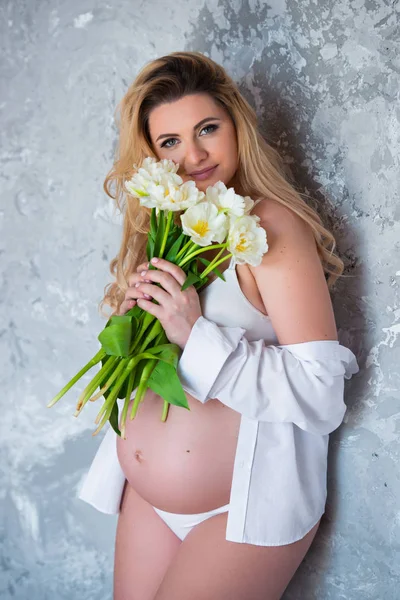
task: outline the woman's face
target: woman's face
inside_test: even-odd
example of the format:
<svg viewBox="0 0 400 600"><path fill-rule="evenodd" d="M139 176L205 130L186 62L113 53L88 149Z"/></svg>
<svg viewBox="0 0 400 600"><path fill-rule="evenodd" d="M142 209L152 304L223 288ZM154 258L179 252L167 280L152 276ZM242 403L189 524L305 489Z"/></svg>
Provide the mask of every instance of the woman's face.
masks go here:
<svg viewBox="0 0 400 600"><path fill-rule="evenodd" d="M198 189L205 192L208 186L213 185L218 181L222 181L227 187L233 186L233 178L236 172L238 164L238 157L236 133L235 127L230 117L225 110L205 92L186 96L174 102L162 104L151 111L149 118L149 127L152 144L158 159L169 159L179 164L178 173L184 181L194 180ZM200 177L194 173L212 167L217 167Z"/></svg>

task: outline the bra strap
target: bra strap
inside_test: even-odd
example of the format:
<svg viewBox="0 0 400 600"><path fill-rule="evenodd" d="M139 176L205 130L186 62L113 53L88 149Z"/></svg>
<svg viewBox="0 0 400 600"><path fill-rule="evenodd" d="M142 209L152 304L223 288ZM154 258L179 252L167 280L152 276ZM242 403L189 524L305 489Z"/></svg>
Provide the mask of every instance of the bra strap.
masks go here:
<svg viewBox="0 0 400 600"><path fill-rule="evenodd" d="M235 265L235 257L233 256L232 255L228 268L230 270L234 269Z"/></svg>

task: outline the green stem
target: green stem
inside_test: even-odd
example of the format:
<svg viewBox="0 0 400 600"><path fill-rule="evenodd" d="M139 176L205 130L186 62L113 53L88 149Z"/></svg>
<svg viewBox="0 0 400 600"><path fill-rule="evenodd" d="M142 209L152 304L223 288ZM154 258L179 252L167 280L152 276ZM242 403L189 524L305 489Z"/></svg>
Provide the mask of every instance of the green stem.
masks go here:
<svg viewBox="0 0 400 600"><path fill-rule="evenodd" d="M143 352L154 338L159 335L162 329L162 326L160 322L152 314L152 317L155 321L149 332L142 343L140 347L139 354Z"/></svg>
<svg viewBox="0 0 400 600"><path fill-rule="evenodd" d="M144 367L132 408L131 415L131 420L135 417L139 403L144 400L143 396L148 386L147 384L150 376L157 363L157 359L154 360L150 359L145 367ZM169 341L163 329L162 328L155 340L155 344L153 348L157 347L162 343ZM144 381L146 381L146 387L144 387ZM128 407L127 405L126 410L127 412ZM154 364L151 366L152 362Z"/></svg>
<svg viewBox="0 0 400 600"><path fill-rule="evenodd" d="M102 395L109 389L111 385L119 376L121 372L129 361L131 359L123 358L122 358L114 371L103 387L92 399L92 401L94 401Z"/></svg>
<svg viewBox="0 0 400 600"><path fill-rule="evenodd" d="M135 369L133 368L130 373L124 405L121 417L120 428L122 439L126 439L125 431L126 429L126 418L130 401L131 396L133 389L135 374Z"/></svg>
<svg viewBox="0 0 400 600"><path fill-rule="evenodd" d="M219 254L201 274L200 277L202 279L211 271L225 261L228 257L232 256L232 253L228 253L230 254L224 256L219 260L217 260Z"/></svg>
<svg viewBox="0 0 400 600"><path fill-rule="evenodd" d="M99 374L101 373L102 377L100 378L99 385L101 385L101 380L104 380L108 375L114 368L120 357L116 356L110 356L110 357L105 364ZM94 401L93 396L90 400L90 401ZM106 382L104 383L107 383L107 379Z"/></svg>
<svg viewBox="0 0 400 600"><path fill-rule="evenodd" d="M170 403L165 400L164 400L163 404L163 408L161 420L163 422L165 422L167 419L168 414L169 410Z"/></svg>
<svg viewBox="0 0 400 600"><path fill-rule="evenodd" d="M191 245L192 246L191 251L192 251L199 246L191 239L189 239L189 240L178 253L176 256L176 261L180 256L180 255L184 253L185 252L188 247L189 249Z"/></svg>
<svg viewBox="0 0 400 600"><path fill-rule="evenodd" d="M107 417L105 415L99 427L93 435L96 435L102 427L110 414L110 407L111 405L111 410L118 394L127 376L133 372L137 364L144 358L151 358L141 352L135 356L128 359L126 358L121 360L120 363L108 381L105 387L99 393L107 390L115 379L117 380L109 396L100 410L95 422L98 423L99 420L104 411L106 411ZM143 345L145 347L146 341L150 342L157 335L156 344L162 338L163 330L159 331L161 325L158 321L154 324L158 326L158 332L156 331L156 327L153 326ZM127 394L124 405L124 409L128 397L129 387L128 385ZM148 361L153 363L153 360ZM120 376L120 374L123 369L123 372Z"/></svg>
<svg viewBox="0 0 400 600"><path fill-rule="evenodd" d="M76 407L76 411L73 416L77 417L82 410L84 406L90 398L92 394L96 389L99 385L102 379L112 370L115 363L118 357L110 357L107 361L102 367L90 383L86 387L80 396ZM94 397L97 399L101 394Z"/></svg>
<svg viewBox="0 0 400 600"><path fill-rule="evenodd" d="M139 344L143 334L147 329L154 319L155 317L149 313L143 310L140 317L141 319L136 336L135 337L129 350L129 355L133 354L137 348Z"/></svg>
<svg viewBox="0 0 400 600"><path fill-rule="evenodd" d="M96 430L92 433L92 437L93 436L97 435L104 425L109 418L111 414L113 406L110 406L107 410L101 422Z"/></svg>
<svg viewBox="0 0 400 600"><path fill-rule="evenodd" d="M99 362L106 356L106 352L101 348L91 360L73 377L51 401L47 406L49 408L53 406L84 374Z"/></svg>
<svg viewBox="0 0 400 600"><path fill-rule="evenodd" d="M137 362L136 357L129 359L122 359L112 377L115 379L115 375L118 370L118 378L110 393L105 401L102 406L96 418L95 423L98 423L104 411L107 411L111 404L112 405L119 391L122 386L125 379L138 361ZM120 377L119 376L122 370L124 371Z"/></svg>
<svg viewBox="0 0 400 600"><path fill-rule="evenodd" d="M135 418L136 414L139 404L147 389L148 385L148 380L157 363L157 360L148 360L144 368L143 369L140 381L137 392L135 396L131 412L130 418L131 420Z"/></svg>
<svg viewBox="0 0 400 600"><path fill-rule="evenodd" d="M225 248L226 248L228 244L224 243L225 244L214 244L209 246L203 247L202 247L186 256L177 266L181 267L195 256L210 249Z"/></svg>
<svg viewBox="0 0 400 600"><path fill-rule="evenodd" d="M163 239L160 250L160 257L163 257L164 250L165 248L168 235L173 217L173 211L169 211L168 214L166 228L165 230Z"/></svg>
<svg viewBox="0 0 400 600"><path fill-rule="evenodd" d="M215 265L215 264L219 258L223 253L225 249L223 248L222 247L217 255L204 270L203 272L206 276L210 271L212 271Z"/></svg>
<svg viewBox="0 0 400 600"><path fill-rule="evenodd" d="M97 435L108 419L111 413L119 391L125 381L126 377L130 376L121 419L121 437L125 438L126 418L130 401L134 380L134 370L138 362L144 358L151 358L148 356L143 356L139 355L129 361L124 372L120 378L102 407L97 416L95 422L98 423L103 413L104 415L97 429L92 435ZM136 415L139 403L141 402L148 387L148 381L157 363L157 359L150 359L144 367L138 388L133 403L130 419L132 420Z"/></svg>
<svg viewBox="0 0 400 600"><path fill-rule="evenodd" d="M117 399L118 394L126 378L130 373L130 360L126 369L126 370L121 378L119 378L118 383L114 387L112 391L103 406L102 409L97 417L95 422L97 423L100 416L104 409L106 411L103 418L95 432L91 435L97 435L111 415L112 410Z"/></svg>

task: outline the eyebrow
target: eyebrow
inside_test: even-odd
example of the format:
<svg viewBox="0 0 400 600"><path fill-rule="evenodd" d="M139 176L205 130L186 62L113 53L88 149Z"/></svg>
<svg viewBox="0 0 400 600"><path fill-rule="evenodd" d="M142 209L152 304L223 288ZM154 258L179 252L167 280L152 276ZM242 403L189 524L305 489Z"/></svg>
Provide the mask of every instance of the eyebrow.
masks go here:
<svg viewBox="0 0 400 600"><path fill-rule="evenodd" d="M207 121L212 120L217 120L221 121L221 119L216 117L207 117L203 119L193 127L194 131L204 123ZM162 134L156 139L156 143L160 139L168 137L179 136L179 134L175 133L168 133L164 134Z"/></svg>

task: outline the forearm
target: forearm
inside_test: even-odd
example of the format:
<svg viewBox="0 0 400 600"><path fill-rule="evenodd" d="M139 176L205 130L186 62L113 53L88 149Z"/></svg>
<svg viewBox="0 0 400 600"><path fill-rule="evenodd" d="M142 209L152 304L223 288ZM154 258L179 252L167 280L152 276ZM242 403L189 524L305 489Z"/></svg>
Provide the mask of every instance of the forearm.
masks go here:
<svg viewBox="0 0 400 600"><path fill-rule="evenodd" d="M204 404L209 398L216 398L226 405L246 416L257 420L273 422L292 422L309 433L326 434L336 429L341 423L346 410L344 399L344 378L349 378L359 370L354 354L336 341L316 341L287 345L266 345L264 340L248 341L244 336L245 330L239 327L220 327L201 316L194 326L178 365L178 374L184 387L196 398Z"/></svg>

